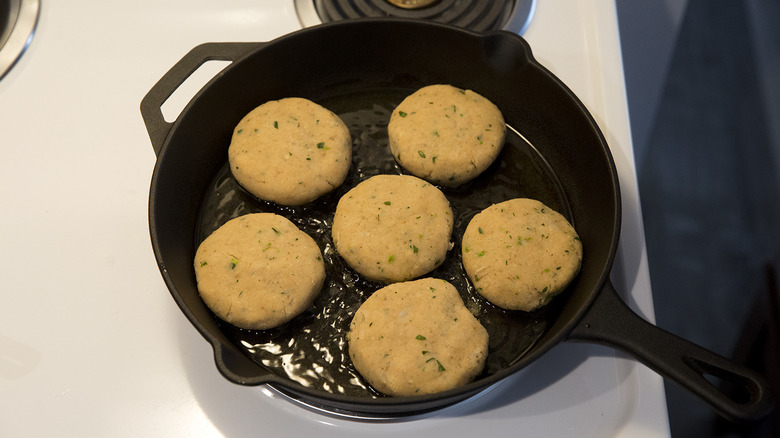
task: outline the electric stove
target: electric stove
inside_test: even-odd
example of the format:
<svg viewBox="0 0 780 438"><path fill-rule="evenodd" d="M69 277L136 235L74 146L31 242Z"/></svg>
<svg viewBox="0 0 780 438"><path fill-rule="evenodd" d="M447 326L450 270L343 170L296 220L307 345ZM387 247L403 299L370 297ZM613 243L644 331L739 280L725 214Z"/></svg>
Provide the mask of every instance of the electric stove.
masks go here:
<svg viewBox="0 0 780 438"><path fill-rule="evenodd" d="M4 207L0 222L0 276L3 280L0 326L0 404L6 407L0 426L2 436L182 436L205 437L263 435L307 436L326 434L348 437L385 436L477 435L486 431L497 436L669 437L662 378L638 362L609 348L589 344L563 343L518 373L477 396L449 408L417 416L378 421L323 412L282 395L271 387L245 387L230 383L217 372L210 347L179 310L162 281L151 248L147 222L149 181L156 158L138 110L141 98L172 65L197 44L216 41L265 41L322 22L353 17L334 15L339 11L373 14L436 14L419 19L457 19L451 23L478 30L504 29L522 34L529 41L535 57L569 86L590 110L610 145L621 182L623 214L621 241L611 279L633 309L652 322L653 308L627 108L614 2L510 1L476 12L462 0L438 0L422 6L363 1L187 0L116 2L73 0L69 2L41 2L37 28L26 51L0 82L0 191ZM166 119L173 120L189 99L224 63L207 62L165 104Z"/></svg>

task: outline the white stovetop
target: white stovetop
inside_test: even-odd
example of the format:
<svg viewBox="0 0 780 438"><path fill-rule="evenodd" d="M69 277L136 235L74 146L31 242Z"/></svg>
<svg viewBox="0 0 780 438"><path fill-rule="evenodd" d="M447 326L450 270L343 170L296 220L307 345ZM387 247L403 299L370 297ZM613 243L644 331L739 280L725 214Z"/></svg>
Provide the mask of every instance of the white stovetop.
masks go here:
<svg viewBox="0 0 780 438"><path fill-rule="evenodd" d="M165 71L195 45L210 41L265 41L299 28L292 1L226 0L139 0L128 2L75 0L43 2L37 36L17 65L0 83L0 191L3 208L0 224L0 437L226 436L339 434L343 436L415 436L479 434L488 426L496 436L669 437L662 379L631 359L603 347L586 344L563 344L480 398L416 420L387 424L363 423L329 418L300 408L262 388L239 387L223 379L214 367L210 348L176 307L159 274L148 235L147 195L155 157L139 113L140 100ZM609 1L547 0L540 3L526 34L536 57L574 90L594 115L611 146L620 175L624 207L624 231L612 279L635 310L652 320L653 310L630 135L614 2Z"/></svg>

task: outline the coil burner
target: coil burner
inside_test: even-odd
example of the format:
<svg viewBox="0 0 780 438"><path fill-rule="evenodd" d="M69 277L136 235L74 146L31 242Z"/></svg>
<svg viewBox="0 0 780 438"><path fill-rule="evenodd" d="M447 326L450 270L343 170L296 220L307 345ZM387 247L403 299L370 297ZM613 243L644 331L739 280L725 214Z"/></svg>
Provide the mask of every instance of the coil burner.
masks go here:
<svg viewBox="0 0 780 438"><path fill-rule="evenodd" d="M40 6L38 0L12 0L0 2L0 79L11 69L28 46L31 40L37 24Z"/></svg>
<svg viewBox="0 0 780 438"><path fill-rule="evenodd" d="M296 11L302 24L308 26L347 19L373 17L389 17L410 18L435 21L477 31L484 31L504 29L522 34L531 20L537 0L505 0L501 1L483 0L295 0Z"/></svg>

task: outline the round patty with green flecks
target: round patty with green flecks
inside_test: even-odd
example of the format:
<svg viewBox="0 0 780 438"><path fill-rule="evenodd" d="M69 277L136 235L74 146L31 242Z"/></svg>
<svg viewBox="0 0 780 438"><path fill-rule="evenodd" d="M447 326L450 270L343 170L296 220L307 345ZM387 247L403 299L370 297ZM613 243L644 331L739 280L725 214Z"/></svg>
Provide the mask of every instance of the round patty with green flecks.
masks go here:
<svg viewBox="0 0 780 438"><path fill-rule="evenodd" d="M301 313L310 306L324 284L325 270L321 252L315 241L284 217L271 213L256 213L238 217L227 222L206 238L197 248L194 264L198 290L205 304L219 317L230 324L247 329L268 329L282 325Z"/></svg>
<svg viewBox="0 0 780 438"><path fill-rule="evenodd" d="M492 205L473 217L463 235L461 248L463 264L467 274L478 293L497 306L513 310L533 311L545 305L556 295L563 291L579 272L583 254L583 248L577 233L569 222L560 214L535 199L518 198Z"/></svg>
<svg viewBox="0 0 780 438"><path fill-rule="evenodd" d="M506 125L501 112L492 102L474 91L461 89L448 85L431 85L422 88L403 100L393 112L388 125L388 134L391 150L397 162L410 173L439 185L455 187L473 179L489 167L499 155L505 141Z"/></svg>
<svg viewBox="0 0 780 438"><path fill-rule="evenodd" d="M414 279L431 271L443 262L451 246L450 239L453 227L453 214L449 203L444 194L431 183L410 175L377 175L361 182L341 197L337 205L332 226L332 237L338 253L354 270L371 280L389 283Z"/></svg>
<svg viewBox="0 0 780 438"><path fill-rule="evenodd" d="M349 355L357 371L377 390L385 395L406 396L436 393L467 384L480 374L484 367L488 352L488 334L486 330L466 307L454 286L441 279L425 278L419 280L392 284L377 291L361 305L351 322L347 338Z"/></svg>
<svg viewBox="0 0 780 438"><path fill-rule="evenodd" d="M306 99L293 97L264 103L247 114L235 127L228 152L231 172L243 187L258 198L284 205L296 206L308 203L340 186L344 182L351 163L352 147L349 129L339 117L327 109Z"/></svg>

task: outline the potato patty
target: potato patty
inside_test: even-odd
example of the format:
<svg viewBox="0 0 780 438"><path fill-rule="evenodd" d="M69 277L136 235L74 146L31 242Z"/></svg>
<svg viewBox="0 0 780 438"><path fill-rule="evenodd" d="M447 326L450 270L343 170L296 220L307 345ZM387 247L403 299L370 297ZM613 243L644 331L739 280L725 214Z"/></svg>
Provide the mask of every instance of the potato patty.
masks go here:
<svg viewBox="0 0 780 438"><path fill-rule="evenodd" d="M485 364L488 352L488 334L486 330L466 307L454 286L444 280L426 278L408 282L391 284L377 291L363 303L354 316L347 337L349 354L357 371L379 392L394 396L406 396L436 393L467 384L480 374Z"/></svg>
<svg viewBox="0 0 780 438"><path fill-rule="evenodd" d="M352 268L369 279L388 283L414 279L431 271L442 263L451 247L450 240L453 227L453 215L449 202L441 191L430 183L410 175L377 175L359 183L338 201L333 221L332 234L337 251Z"/></svg>
<svg viewBox="0 0 780 438"><path fill-rule="evenodd" d="M492 102L475 92L461 89L448 85L430 85L422 88L403 100L393 112L388 125L388 134L391 150L397 162L411 173L419 177L444 186L458 186L476 177L490 166L498 156L504 144L506 129L505 121L500 111Z"/></svg>
<svg viewBox="0 0 780 438"><path fill-rule="evenodd" d="M472 218L463 235L461 251L465 270L477 292L496 305L505 309L531 311L545 305L556 295L565 289L578 273L581 265L583 252L581 241L571 224L560 214L535 199L517 198L490 206Z"/></svg>
<svg viewBox="0 0 780 438"><path fill-rule="evenodd" d="M324 284L325 270L321 251L315 241L284 217L270 213L257 213L238 217L227 222L205 239L197 249L194 262L198 290L204 302L218 317L238 327L250 329L266 329L276 327L290 320L302 312L312 303Z"/></svg>
<svg viewBox="0 0 780 438"><path fill-rule="evenodd" d="M327 109L303 98L287 98L276 101L270 101L254 109L239 122L234 130L228 153L231 171L239 184L258 198L280 204L294 206L308 203L341 185L345 179L351 164L352 148L350 131L339 117Z"/></svg>

